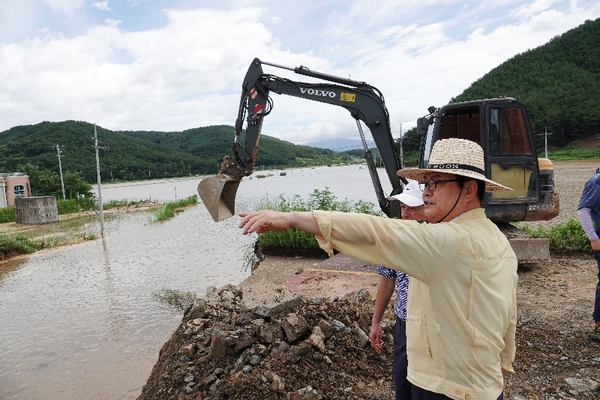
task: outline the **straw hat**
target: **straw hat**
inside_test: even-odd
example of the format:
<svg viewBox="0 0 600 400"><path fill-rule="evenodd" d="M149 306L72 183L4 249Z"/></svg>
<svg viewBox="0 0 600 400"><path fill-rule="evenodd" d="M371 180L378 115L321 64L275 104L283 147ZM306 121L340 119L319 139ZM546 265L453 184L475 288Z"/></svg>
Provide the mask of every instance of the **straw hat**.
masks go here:
<svg viewBox="0 0 600 400"><path fill-rule="evenodd" d="M469 140L454 138L436 140L430 155L427 167L423 169L411 169L401 170L397 172L399 176L414 180L421 181L425 181L425 174L431 172L439 172L453 174L469 178L486 182L486 191L512 191L514 190L489 179L485 175L485 166L483 149L476 143Z"/></svg>
<svg viewBox="0 0 600 400"><path fill-rule="evenodd" d="M396 195L391 197L396 199L410 207L416 207L420 206L424 204L423 197L424 185L419 183L414 180L409 180L409 182L406 186L401 194Z"/></svg>

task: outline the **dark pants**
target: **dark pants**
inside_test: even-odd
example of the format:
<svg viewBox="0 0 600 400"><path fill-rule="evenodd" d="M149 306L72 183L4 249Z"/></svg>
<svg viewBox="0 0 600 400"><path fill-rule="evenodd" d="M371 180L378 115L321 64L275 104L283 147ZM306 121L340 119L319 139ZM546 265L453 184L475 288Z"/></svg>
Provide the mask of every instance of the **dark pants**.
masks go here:
<svg viewBox="0 0 600 400"><path fill-rule="evenodd" d="M396 318L396 323L394 329L394 350L392 372L394 378L395 388L396 400L411 400L411 390L412 384L407 379L407 373L408 363L406 351L406 329L405 322L399 318Z"/></svg>
<svg viewBox="0 0 600 400"><path fill-rule="evenodd" d="M600 322L600 252L594 251L593 251L595 259L597 260L599 272L598 270L598 282L596 287L595 298L595 303L593 315L593 319L597 322Z"/></svg>
<svg viewBox="0 0 600 400"><path fill-rule="evenodd" d="M453 400L449 397L438 393L434 393L420 388L413 385L412 388L412 400ZM497 400L503 400L503 393L501 393Z"/></svg>

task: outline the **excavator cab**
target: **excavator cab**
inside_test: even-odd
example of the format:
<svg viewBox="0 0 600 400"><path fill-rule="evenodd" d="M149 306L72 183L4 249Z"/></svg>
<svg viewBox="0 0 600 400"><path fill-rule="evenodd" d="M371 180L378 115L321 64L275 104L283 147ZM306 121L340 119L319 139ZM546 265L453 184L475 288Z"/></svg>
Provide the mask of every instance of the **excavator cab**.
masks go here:
<svg viewBox="0 0 600 400"><path fill-rule="evenodd" d="M444 106L439 109L430 109L430 115L419 120L419 133L423 136L420 167L426 167L433 143L439 139L452 138L468 139L481 145L484 150L487 177L513 189L513 192L499 192L487 193L482 203L488 217L496 222L509 222L553 219L558 213L558 195L554 192L552 163L546 159L538 159L536 148L525 107L515 98L502 98L453 103Z"/></svg>

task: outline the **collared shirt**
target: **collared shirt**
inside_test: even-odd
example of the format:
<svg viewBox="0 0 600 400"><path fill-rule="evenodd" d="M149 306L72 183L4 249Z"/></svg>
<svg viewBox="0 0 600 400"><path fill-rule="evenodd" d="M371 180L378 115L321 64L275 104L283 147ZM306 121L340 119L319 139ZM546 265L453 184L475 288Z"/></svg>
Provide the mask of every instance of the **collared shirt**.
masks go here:
<svg viewBox="0 0 600 400"><path fill-rule="evenodd" d="M396 297L394 307L394 311L397 317L405 321L407 314L406 307L407 309L407 304L409 281L409 275L403 273L380 265L377 268L376 272L382 276L391 279L395 279L395 295Z"/></svg>
<svg viewBox="0 0 600 400"><path fill-rule="evenodd" d="M429 224L357 214L319 211L312 211L323 237L316 236L322 248L331 254L334 248L345 254L406 273L411 276L408 298L407 333L408 379L418 387L456 399L496 399L503 390L502 370L513 372L512 367L515 351L517 259L507 239L485 215L482 208L463 213L455 222Z"/></svg>
<svg viewBox="0 0 600 400"><path fill-rule="evenodd" d="M598 238L597 232L600 231L600 168L598 168L593 176L585 184L578 207L578 216L587 235L590 240L594 240ZM593 228L589 222L590 218L593 223Z"/></svg>

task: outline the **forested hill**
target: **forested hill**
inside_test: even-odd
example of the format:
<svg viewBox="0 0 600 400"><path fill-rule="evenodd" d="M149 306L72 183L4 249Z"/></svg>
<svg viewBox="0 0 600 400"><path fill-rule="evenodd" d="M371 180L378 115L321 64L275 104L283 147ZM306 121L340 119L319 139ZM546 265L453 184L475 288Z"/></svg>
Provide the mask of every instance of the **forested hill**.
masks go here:
<svg viewBox="0 0 600 400"><path fill-rule="evenodd" d="M103 181L114 179L130 180L195 175L217 174L224 155L231 155L230 145L234 136L234 128L230 126L211 126L178 132L135 132L113 131L97 127L98 138L102 141L98 145L109 150L100 150L100 159ZM61 146L62 152L61 160L63 171L82 172L85 179L89 182L94 182L96 178L95 152L93 147L94 125L86 122L74 121L44 122L34 125L18 126L0 133L0 173L23 171L21 166L30 163L40 168L58 172L57 144ZM274 138L262 135L256 165L275 165L295 166L312 165L318 160L333 156L333 152L329 150L300 146Z"/></svg>
<svg viewBox="0 0 600 400"><path fill-rule="evenodd" d="M600 19L593 21L589 20L580 26L552 39L549 43L516 56L497 67L473 84L453 100L462 101L503 96L516 97L527 107L535 134L543 133L545 126L552 135L549 140L561 146L578 137L597 135L600 131Z"/></svg>

